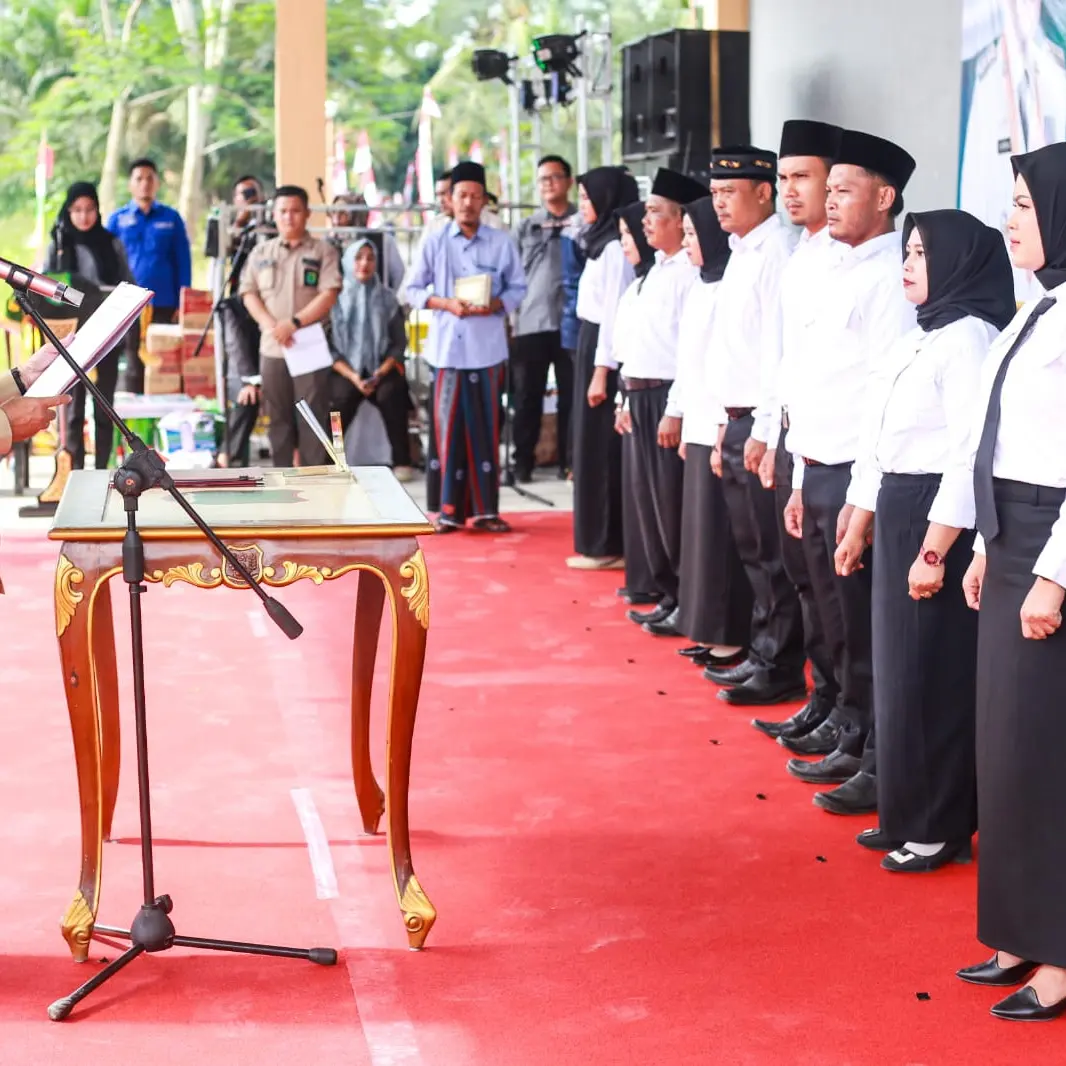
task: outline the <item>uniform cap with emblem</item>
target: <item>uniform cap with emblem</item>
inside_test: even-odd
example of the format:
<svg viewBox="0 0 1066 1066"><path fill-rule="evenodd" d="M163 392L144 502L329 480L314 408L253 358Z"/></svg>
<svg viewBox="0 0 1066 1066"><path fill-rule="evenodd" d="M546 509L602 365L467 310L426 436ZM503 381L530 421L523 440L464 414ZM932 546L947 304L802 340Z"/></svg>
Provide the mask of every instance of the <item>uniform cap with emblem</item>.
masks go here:
<svg viewBox="0 0 1066 1066"><path fill-rule="evenodd" d="M651 195L655 195L682 205L686 205L707 196L708 190L704 184L681 173L660 167L655 176L651 190Z"/></svg>
<svg viewBox="0 0 1066 1066"><path fill-rule="evenodd" d="M835 160L839 148L843 130L838 126L814 120L790 120L783 123L780 146L779 158L802 156Z"/></svg>
<svg viewBox="0 0 1066 1066"><path fill-rule="evenodd" d="M463 182L473 182L480 185L484 188L486 184L486 174L485 169L481 164L471 161L464 161L457 164L452 170L450 176L453 187Z"/></svg>
<svg viewBox="0 0 1066 1066"><path fill-rule="evenodd" d="M905 149L885 139L859 131L844 130L841 135L839 147L834 160L836 164L858 166L881 177L900 192L904 190L916 167L916 162Z"/></svg>
<svg viewBox="0 0 1066 1066"><path fill-rule="evenodd" d="M715 148L712 153L711 168L711 180L737 179L776 182L777 156L773 152L749 145L736 145Z"/></svg>

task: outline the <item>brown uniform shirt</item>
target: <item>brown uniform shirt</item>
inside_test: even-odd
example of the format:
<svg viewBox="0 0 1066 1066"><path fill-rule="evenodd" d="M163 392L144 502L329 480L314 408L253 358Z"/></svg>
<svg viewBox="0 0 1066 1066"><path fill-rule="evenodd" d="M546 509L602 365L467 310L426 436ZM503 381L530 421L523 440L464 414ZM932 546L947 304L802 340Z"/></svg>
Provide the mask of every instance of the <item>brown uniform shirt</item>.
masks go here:
<svg viewBox="0 0 1066 1066"><path fill-rule="evenodd" d="M254 248L242 272L239 290L241 296L250 293L257 294L276 321L285 321L296 315L322 292L343 287L338 252L330 243L305 235L300 242L291 247L279 237L263 242ZM260 354L268 358L282 358L285 352L265 330L261 337Z"/></svg>

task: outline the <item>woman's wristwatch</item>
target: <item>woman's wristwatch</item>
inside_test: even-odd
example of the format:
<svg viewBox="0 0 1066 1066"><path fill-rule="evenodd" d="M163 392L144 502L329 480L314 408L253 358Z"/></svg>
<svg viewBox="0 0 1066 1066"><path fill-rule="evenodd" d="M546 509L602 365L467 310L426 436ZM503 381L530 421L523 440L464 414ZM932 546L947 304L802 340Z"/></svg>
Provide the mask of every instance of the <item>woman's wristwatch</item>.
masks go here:
<svg viewBox="0 0 1066 1066"><path fill-rule="evenodd" d="M20 368L16 366L11 368L10 373L19 391L20 395L25 395L27 391L27 387L22 376Z"/></svg>

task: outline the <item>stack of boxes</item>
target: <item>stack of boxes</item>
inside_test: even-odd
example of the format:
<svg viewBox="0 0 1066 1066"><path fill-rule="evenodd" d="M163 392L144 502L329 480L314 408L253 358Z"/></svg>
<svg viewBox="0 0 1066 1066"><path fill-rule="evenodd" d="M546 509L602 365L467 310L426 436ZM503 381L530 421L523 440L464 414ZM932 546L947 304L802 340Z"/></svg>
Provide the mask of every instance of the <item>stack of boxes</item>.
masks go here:
<svg viewBox="0 0 1066 1066"><path fill-rule="evenodd" d="M204 342L196 355L201 336L211 320L213 301L211 292L183 287L180 294L179 319L182 336L181 347L181 372L185 394L194 398L215 398L217 390L213 328L208 329Z"/></svg>
<svg viewBox="0 0 1066 1066"><path fill-rule="evenodd" d="M181 372L183 335L181 325L150 324L146 334L144 360L145 365L144 388L145 395L167 395L180 394L182 390Z"/></svg>

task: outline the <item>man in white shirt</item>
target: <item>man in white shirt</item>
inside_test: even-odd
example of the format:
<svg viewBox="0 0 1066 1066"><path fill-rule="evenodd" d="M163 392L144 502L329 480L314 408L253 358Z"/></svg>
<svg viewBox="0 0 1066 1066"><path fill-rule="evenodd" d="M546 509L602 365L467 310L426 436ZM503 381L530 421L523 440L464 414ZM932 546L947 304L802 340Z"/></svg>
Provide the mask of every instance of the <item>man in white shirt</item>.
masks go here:
<svg viewBox="0 0 1066 1066"><path fill-rule="evenodd" d="M818 283L819 272L826 269L832 241L828 233L826 213L826 182L843 133L839 127L816 121L792 120L783 125L778 162L778 189L788 219L802 228L798 243L781 276L781 316L782 358L776 375L764 383L771 426L759 475L764 486L775 491L783 565L800 598L805 652L812 666L814 690L808 703L785 722L754 720L752 725L797 753L825 755L834 749L835 740L827 748L823 739L806 739L829 715L840 693L801 542L786 533L782 515L790 497L793 474L793 456L780 444L784 431L781 408L786 402L790 347ZM802 367L791 367L793 373L802 373ZM795 748L796 743L807 743L807 748Z"/></svg>
<svg viewBox="0 0 1066 1066"><path fill-rule="evenodd" d="M717 698L734 705L765 705L791 701L806 696L802 619L797 593L783 567L774 491L764 487L757 474L771 435L776 433L774 413L763 404L768 384L776 375L781 349L780 278L791 253L792 236L775 211L777 158L773 152L746 145L715 148L712 157L711 192L719 224L729 236L731 255L720 284L713 327L706 357L706 373L713 393L724 412L710 464L721 480L734 539L754 594L750 645L746 661L724 672L708 668L705 676L724 686Z"/></svg>
<svg viewBox="0 0 1066 1066"><path fill-rule="evenodd" d="M623 488L633 493L641 539L651 571L659 606L648 612L630 610L626 616L638 624L671 624L677 612L684 466L679 454L681 413L669 396L677 371L678 327L686 293L699 275L682 247L683 227L682 206L706 196L706 189L700 182L676 172L659 169L646 204L644 231L650 246L656 250L656 262L643 281L630 324L634 333L631 352L621 370L631 424L634 462L632 484Z"/></svg>
<svg viewBox="0 0 1066 1066"><path fill-rule="evenodd" d="M894 222L903 209L902 192L916 165L912 157L896 144L864 133L844 130L828 183L827 212L829 233L833 240L830 263L797 328L795 351L803 372L793 375L786 366L789 428L785 444L795 457L794 490L784 516L789 534L802 538L815 595L833 659L840 696L830 717L815 731L836 742L834 750L819 762L791 759L787 770L799 779L816 784L841 784L841 788L816 794L815 804L835 814L865 814L877 810L873 736L870 553L866 551L863 568L845 579L836 575L833 557L851 513L845 502L852 464L857 457L865 395L871 373L896 340L915 323L914 310L903 297L901 241Z"/></svg>

